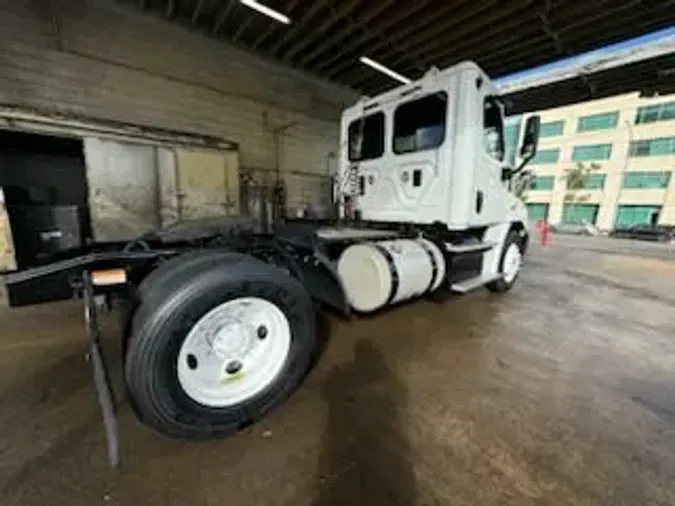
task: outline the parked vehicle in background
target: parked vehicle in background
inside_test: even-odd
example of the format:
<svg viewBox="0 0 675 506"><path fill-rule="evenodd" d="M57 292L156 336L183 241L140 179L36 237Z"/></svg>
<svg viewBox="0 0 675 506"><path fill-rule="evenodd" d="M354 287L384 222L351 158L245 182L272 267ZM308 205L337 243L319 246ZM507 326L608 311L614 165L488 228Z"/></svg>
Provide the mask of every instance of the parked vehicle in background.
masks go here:
<svg viewBox="0 0 675 506"><path fill-rule="evenodd" d="M614 229L610 234L611 237L629 239L669 243L670 242L675 242L675 226L655 225L657 226L647 225L637 225L629 227Z"/></svg>

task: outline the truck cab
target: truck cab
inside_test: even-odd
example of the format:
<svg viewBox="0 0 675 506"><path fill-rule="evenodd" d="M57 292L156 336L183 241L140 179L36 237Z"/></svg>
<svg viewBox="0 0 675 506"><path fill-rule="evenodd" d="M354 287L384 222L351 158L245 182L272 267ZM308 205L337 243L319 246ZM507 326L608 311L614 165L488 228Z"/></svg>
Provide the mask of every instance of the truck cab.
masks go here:
<svg viewBox="0 0 675 506"><path fill-rule="evenodd" d="M473 62L464 62L441 71L432 69L420 80L399 87L375 97L363 99L343 112L341 124L339 195L344 213L352 212L364 221L410 223L418 225L441 223L450 231L458 231L507 222L527 223L525 205L510 190L514 167L507 167L504 132L504 109L492 80ZM526 161L536 152L538 118L534 118L526 128L521 155Z"/></svg>

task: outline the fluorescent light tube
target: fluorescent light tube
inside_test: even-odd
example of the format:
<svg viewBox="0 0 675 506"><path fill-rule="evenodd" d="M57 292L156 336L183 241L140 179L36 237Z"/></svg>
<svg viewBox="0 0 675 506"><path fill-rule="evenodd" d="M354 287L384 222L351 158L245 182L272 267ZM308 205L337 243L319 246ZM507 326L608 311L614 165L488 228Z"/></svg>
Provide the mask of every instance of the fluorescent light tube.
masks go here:
<svg viewBox="0 0 675 506"><path fill-rule="evenodd" d="M405 84L409 84L412 80L396 72L373 60L363 55L360 59L361 63L365 64L378 71L400 82Z"/></svg>
<svg viewBox="0 0 675 506"><path fill-rule="evenodd" d="M262 4L255 0L240 0L240 3L265 15L281 23L286 24L290 24L291 21L289 17L277 11Z"/></svg>

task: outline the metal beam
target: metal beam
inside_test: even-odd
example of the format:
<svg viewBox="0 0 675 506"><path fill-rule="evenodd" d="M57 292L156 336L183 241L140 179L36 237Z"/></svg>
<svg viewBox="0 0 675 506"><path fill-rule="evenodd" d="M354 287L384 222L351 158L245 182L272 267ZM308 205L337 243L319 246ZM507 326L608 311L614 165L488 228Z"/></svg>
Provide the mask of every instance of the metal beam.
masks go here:
<svg viewBox="0 0 675 506"><path fill-rule="evenodd" d="M282 47L293 37L299 33L302 27L310 21L321 8L325 6L328 0L314 0L312 5L297 22L294 22L292 26L294 28L288 30L282 38L270 49L270 53L275 56Z"/></svg>
<svg viewBox="0 0 675 506"><path fill-rule="evenodd" d="M406 54L424 58L431 62L426 54L440 46L448 48L448 40L443 39L442 44L438 36L444 33L451 34L451 44L461 41L473 33L484 33L486 29L495 26L499 33L505 33L498 24L502 19L506 19L527 7L520 0L505 6L495 6L488 2L477 2L473 8L455 19L448 25L441 24L411 39L408 46ZM393 56L394 51L390 51L381 57L390 65L395 66L401 64L405 57L400 56L392 60L387 59ZM523 23L523 19L514 18L512 21ZM471 22L475 17L477 22Z"/></svg>
<svg viewBox="0 0 675 506"><path fill-rule="evenodd" d="M328 39L326 39L311 52L299 61L299 66L310 64L321 54L333 49L336 44L351 33L351 26L342 29ZM385 31L389 28L410 15L429 4L431 0L422 0L410 4L411 8L407 9L404 13L391 18L387 20L381 25L380 30ZM373 33L365 39L371 39L376 37Z"/></svg>
<svg viewBox="0 0 675 506"><path fill-rule="evenodd" d="M507 48L510 40L522 39L523 35L518 27L525 26L531 21L538 20L536 25L546 31L540 22L541 16L541 11L525 7L526 11L522 17L518 12L524 6L513 3L508 10L500 10L485 18L481 18L479 26L473 24L469 25L463 30L452 30L450 38L439 39L429 45L427 37L416 45L417 49L411 49L410 54L417 55L430 63L442 65L439 59L448 61L449 54L454 56L452 60L466 59L468 54L479 55L487 53L488 58L492 56L487 48ZM596 4L584 4L573 8L564 9L568 19L579 19L573 26L580 26L589 22L590 12L595 12L598 8ZM630 2L615 7L615 9L623 9L630 6ZM565 52L559 54L562 56L573 54L567 47ZM557 28L556 34L559 40L562 28ZM605 9L598 17L604 17L609 12ZM500 19L505 16L511 19L505 23ZM392 65L397 65L401 58L390 63ZM553 31L549 20L548 31ZM513 37L514 34L521 37ZM633 4L638 0L633 0Z"/></svg>
<svg viewBox="0 0 675 506"><path fill-rule="evenodd" d="M282 55L283 60L288 61L292 60L297 53L306 47L313 41L324 36L325 32L336 22L348 15L359 3L360 0L347 0L337 12L333 6L328 6L331 12L331 16L327 17L324 21L318 28L314 29L306 36L298 41Z"/></svg>
<svg viewBox="0 0 675 506"><path fill-rule="evenodd" d="M513 52L500 58L491 56L485 60L485 66L493 65L501 71L510 73L529 68L532 66L550 62L558 59L551 42L550 39L545 38L542 40L536 41L527 41L528 45L525 45L526 41L514 48ZM625 25L619 25L608 31L602 30L602 26L598 26L598 33L602 33L602 37L594 40L599 47L610 43L624 36L625 32ZM572 27L568 27L569 32L567 37L563 40L574 40L579 32L578 28ZM629 23L639 25L641 18L632 18ZM527 60L523 61L523 54L526 55Z"/></svg>
<svg viewBox="0 0 675 506"><path fill-rule="evenodd" d="M191 21L192 25L196 25L204 5L204 0L197 0L193 12L191 16Z"/></svg>
<svg viewBox="0 0 675 506"><path fill-rule="evenodd" d="M507 35L511 32L512 36L505 38L496 31L492 32L489 37L482 36L479 40L483 41L487 40L488 44L481 46L477 45L478 40L470 38L465 38L465 42L461 46L453 45L452 49L452 53L458 57L463 51L472 52L473 54L486 53L487 58L492 59L494 51L503 54L510 48L514 51L518 51L513 45L519 43L529 45L529 41L523 41L524 35L517 30L519 24L517 18L506 25L500 24L499 26ZM547 25L537 24L542 30L546 37L554 43L558 51L560 56L567 56L573 53L569 48L563 48L561 40L561 35L564 30L559 27L556 31L551 25L550 20L547 20ZM588 13L585 10L569 11L570 19L576 19L583 20L578 23L573 23L574 26L578 26L586 22ZM435 53L426 56L434 61L437 58L442 58L447 51L440 50ZM541 21L541 13L538 13L539 18ZM550 36L555 32L555 37Z"/></svg>
<svg viewBox="0 0 675 506"><path fill-rule="evenodd" d="M226 19L234 7L238 2L235 0L228 0L227 4L222 8L212 28L211 33L213 35L217 35Z"/></svg>
<svg viewBox="0 0 675 506"><path fill-rule="evenodd" d="M523 32L517 29L522 26L527 26L529 19L537 19L537 14L533 12L532 17L514 17L508 22L503 23L492 20L487 21L487 24L478 26L474 32L458 32L457 40L463 42L456 42L439 48L435 51L431 51L424 53L420 56L429 62L441 66L441 59L447 59L450 53L456 61L468 59L470 55L490 54L486 48L497 51L510 49L510 44L518 42L524 38ZM540 31L540 26L536 25L535 30ZM491 25L497 28L491 29Z"/></svg>
<svg viewBox="0 0 675 506"><path fill-rule="evenodd" d="M512 65L517 65L522 56L533 57L536 61L545 62L556 59L560 56L550 47L554 42L544 33L538 37L526 39L506 46L512 51L501 50L488 51L483 62L493 62L508 70ZM561 39L569 43L576 40L582 34L587 34L581 38L592 38L596 47L610 43L624 36L626 29L626 25L633 24L639 27L641 19L632 18L624 24L611 26L607 29L590 17L590 19L578 18L580 21L558 29L557 33ZM572 55L583 50L581 46L572 46L568 48ZM591 33L583 30L584 25L589 25L592 29ZM549 51L541 51L542 47L546 47ZM587 36L593 33L593 37Z"/></svg>
<svg viewBox="0 0 675 506"><path fill-rule="evenodd" d="M232 37L232 42L236 42L239 38L250 25L253 19L253 15L251 15L252 13L247 16L247 17L244 22L241 23L236 31Z"/></svg>
<svg viewBox="0 0 675 506"><path fill-rule="evenodd" d="M252 44L251 48L255 50L279 27L279 23L275 21L270 21L268 29L260 34L256 40ZM287 4L284 12L289 15L295 7L299 2L301 0L290 0Z"/></svg>
<svg viewBox="0 0 675 506"><path fill-rule="evenodd" d="M336 44L351 34L356 29L361 28L354 21L350 19L351 22L341 29L329 39L323 42L323 44L313 50L304 60L305 60L301 65L305 65L316 58L320 54L328 50L333 49ZM367 12L359 15L359 21L361 26L363 26L380 14L384 10L389 7L392 2L388 1L384 1ZM347 51L343 47L341 51L334 51L332 59L335 60ZM326 67L320 63L315 70L320 71L319 67ZM421 3L427 3L429 0L421 0ZM359 39L365 38L363 35Z"/></svg>
<svg viewBox="0 0 675 506"><path fill-rule="evenodd" d="M317 65L313 67L313 71L320 72L332 65L331 75L336 75L352 64L352 59L343 59L342 63L335 64L340 59L363 46L377 37L373 34L368 36L356 39L329 58L323 60ZM397 40L405 40L408 34L416 32L428 25L436 17L441 17L456 6L448 2L443 9L438 10L434 12L434 16L427 16L419 19L417 22L407 23L405 27L400 30L391 30ZM384 21L380 26L380 31L387 31L401 21L409 18L412 13L430 3L422 0L417 3L411 2L410 9L406 10L404 16L393 18L388 21ZM366 48L370 55L375 55L380 49L389 45L389 39L380 39Z"/></svg>

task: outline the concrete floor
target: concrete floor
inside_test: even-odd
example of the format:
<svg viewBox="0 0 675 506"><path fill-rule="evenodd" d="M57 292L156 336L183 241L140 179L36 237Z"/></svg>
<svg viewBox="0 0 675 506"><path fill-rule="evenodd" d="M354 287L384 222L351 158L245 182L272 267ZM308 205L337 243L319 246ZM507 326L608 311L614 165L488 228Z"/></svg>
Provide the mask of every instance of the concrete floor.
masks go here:
<svg viewBox="0 0 675 506"><path fill-rule="evenodd" d="M318 365L291 400L259 424L231 439L200 443L175 442L154 434L137 423L125 403L120 413L123 467L118 472L107 469L103 433L85 361L79 305L68 303L0 311L0 500L3 506L120 504L125 505L345 505L349 504L556 505L675 505L675 300L670 292L675 280L675 263L660 259L606 254L556 239L548 251L535 250L517 288L506 296L494 296L482 290L441 304L423 301L351 323L331 318L326 349ZM106 341L112 351L117 350L112 323ZM115 381L119 384L119 356L114 357Z"/></svg>

